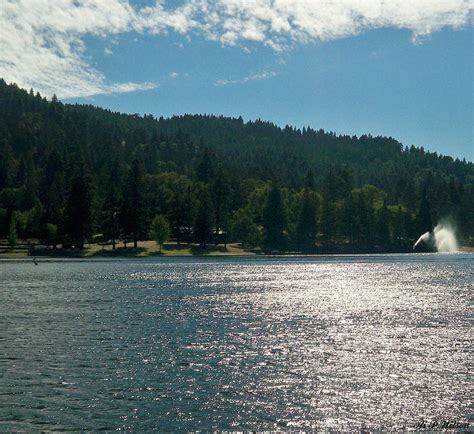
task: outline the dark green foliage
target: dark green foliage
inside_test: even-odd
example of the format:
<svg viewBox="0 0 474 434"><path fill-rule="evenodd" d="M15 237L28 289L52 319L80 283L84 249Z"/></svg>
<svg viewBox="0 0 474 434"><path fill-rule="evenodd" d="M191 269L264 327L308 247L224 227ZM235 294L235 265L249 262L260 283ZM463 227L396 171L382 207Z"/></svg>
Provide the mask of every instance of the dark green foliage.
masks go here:
<svg viewBox="0 0 474 434"><path fill-rule="evenodd" d="M191 241L193 236L203 245L212 239L216 242L241 242L248 246L262 246L269 250L294 249L308 251L325 246L331 250L348 249L355 251L408 250L421 233L431 229L442 219L449 218L457 229L463 243L474 243L474 163L428 152L414 146L404 148L394 138L338 135L323 130L282 128L260 119L244 123L241 119L199 115L176 116L168 119L115 113L91 106L63 104L56 99L50 101L0 80L0 239L7 241L13 216L18 239L35 238L50 244L81 245L94 235L101 234L113 244L120 238L124 241L148 237L152 216L162 214L168 219L176 242Z"/></svg>
<svg viewBox="0 0 474 434"><path fill-rule="evenodd" d="M178 244L179 245L184 236L189 242L189 237L190 229L193 225L196 205L196 201L192 189L192 183L187 177L174 175L174 179L169 188L168 195L171 197L169 205L169 212L172 224L173 232Z"/></svg>
<svg viewBox="0 0 474 434"><path fill-rule="evenodd" d="M252 219L245 211L244 209L238 209L234 214L231 220L231 235L233 239L241 241L243 247L255 247L261 244L262 237L259 228Z"/></svg>
<svg viewBox="0 0 474 434"><path fill-rule="evenodd" d="M43 226L40 234L40 238L43 243L47 246L53 245L51 246L55 247L58 243L58 228L57 226L53 224L48 223Z"/></svg>
<svg viewBox="0 0 474 434"><path fill-rule="evenodd" d="M8 243L11 248L15 247L17 243L17 237L16 220L14 215L11 220L10 225L8 239Z"/></svg>
<svg viewBox="0 0 474 434"><path fill-rule="evenodd" d="M199 201L197 213L194 225L194 237L197 242L205 249L210 240L211 239L214 221L214 214L213 207L210 195L208 190L205 186L202 190L199 197Z"/></svg>
<svg viewBox="0 0 474 434"><path fill-rule="evenodd" d="M299 248L304 251L310 251L314 249L317 232L317 203L315 198L308 189L304 189L303 201L298 219L296 230L296 241Z"/></svg>
<svg viewBox="0 0 474 434"><path fill-rule="evenodd" d="M48 156L40 189L40 198L43 205L44 211L42 218L43 224L54 224L58 229L57 236L62 237L64 230L64 210L66 203L66 178L64 164L63 160L56 151L52 151Z"/></svg>
<svg viewBox="0 0 474 434"><path fill-rule="evenodd" d="M326 245L329 245L333 243L336 232L336 205L334 201L326 194L323 200L321 214L321 229Z"/></svg>
<svg viewBox="0 0 474 434"><path fill-rule="evenodd" d="M423 190L419 209L417 222L418 230L419 234L426 232L433 231L433 225L431 217L431 211L429 202L427 196L427 192L426 188Z"/></svg>
<svg viewBox="0 0 474 434"><path fill-rule="evenodd" d="M143 169L138 159L134 159L130 170L128 176L123 195L122 216L122 222L124 229L124 240L129 235L133 237L134 248L137 248L138 244L138 239L145 233L144 221L145 217L144 212L143 187Z"/></svg>
<svg viewBox="0 0 474 434"><path fill-rule="evenodd" d="M108 181L102 214L102 225L101 225L104 236L112 242L112 249L115 250L116 246L116 239L118 238L120 231L120 206L122 202L121 191L121 182L118 162L116 161L112 168Z"/></svg>
<svg viewBox="0 0 474 434"><path fill-rule="evenodd" d="M377 241L379 246L384 247L388 247L391 245L390 222L390 216L385 200L383 206L377 210Z"/></svg>
<svg viewBox="0 0 474 434"><path fill-rule="evenodd" d="M0 138L0 190L4 188L11 187L13 183L14 176L15 170L15 162L13 152L9 143L4 139Z"/></svg>
<svg viewBox="0 0 474 434"><path fill-rule="evenodd" d="M287 227L287 210L280 189L277 185L273 185L269 192L263 213L264 243L266 248L282 250L286 249L286 242L287 240L285 231Z"/></svg>
<svg viewBox="0 0 474 434"><path fill-rule="evenodd" d="M211 183L214 177L215 170L211 158L208 148L206 147L203 151L199 158L198 163L196 169L196 180L206 183Z"/></svg>
<svg viewBox="0 0 474 434"><path fill-rule="evenodd" d="M84 249L84 243L92 234L93 215L92 207L93 193L90 179L86 176L78 174L71 181L71 185L67 200L65 215L65 236L69 243L80 249Z"/></svg>
<svg viewBox="0 0 474 434"><path fill-rule="evenodd" d="M313 170L311 169L309 169L306 174L304 182L304 187L308 189L309 190L315 190L316 188L316 184Z"/></svg>
<svg viewBox="0 0 474 434"><path fill-rule="evenodd" d="M215 178L211 188L214 208L215 212L215 235L217 237L225 225L229 217L229 213L231 194L232 194L230 184L222 168L219 167L215 176Z"/></svg>
<svg viewBox="0 0 474 434"><path fill-rule="evenodd" d="M161 215L156 215L153 219L151 223L150 232L150 236L159 246L159 251L161 252L163 244L167 241L171 233L171 231L169 223L165 216Z"/></svg>

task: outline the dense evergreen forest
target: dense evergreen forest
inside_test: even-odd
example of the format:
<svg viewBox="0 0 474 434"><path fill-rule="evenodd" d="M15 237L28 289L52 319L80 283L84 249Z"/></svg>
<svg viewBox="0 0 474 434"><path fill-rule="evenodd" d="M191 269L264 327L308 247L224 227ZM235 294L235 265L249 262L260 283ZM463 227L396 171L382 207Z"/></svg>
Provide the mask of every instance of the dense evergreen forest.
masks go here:
<svg viewBox="0 0 474 434"><path fill-rule="evenodd" d="M238 242L249 248L260 248L264 251L335 252L408 251L421 233L431 230L441 219L449 219L463 244L472 245L474 241L474 163L428 152L418 147L404 147L393 138L338 135L323 130L283 128L261 120L245 122L241 119L202 115L176 116L168 119L116 113L89 105L63 104L54 97L51 101L0 80L0 238L13 245L26 239L48 245L82 248L86 242L98 241L137 246L137 241L150 238L150 229L164 239L169 235L179 243L198 243L204 247L212 243Z"/></svg>

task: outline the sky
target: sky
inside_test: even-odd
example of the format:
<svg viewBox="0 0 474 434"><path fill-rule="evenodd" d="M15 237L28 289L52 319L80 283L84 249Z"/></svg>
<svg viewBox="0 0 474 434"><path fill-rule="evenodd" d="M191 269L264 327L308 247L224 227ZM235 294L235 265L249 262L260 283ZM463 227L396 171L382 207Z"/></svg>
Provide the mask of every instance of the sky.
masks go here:
<svg viewBox="0 0 474 434"><path fill-rule="evenodd" d="M406 145L422 146L429 150L474 161L473 124L473 22L474 0L96 0L0 0L0 77L26 88L33 88L49 98L54 94L64 101L92 104L118 111L168 117L175 114L203 113L269 120L279 125L309 126L343 134L366 134L392 136Z"/></svg>

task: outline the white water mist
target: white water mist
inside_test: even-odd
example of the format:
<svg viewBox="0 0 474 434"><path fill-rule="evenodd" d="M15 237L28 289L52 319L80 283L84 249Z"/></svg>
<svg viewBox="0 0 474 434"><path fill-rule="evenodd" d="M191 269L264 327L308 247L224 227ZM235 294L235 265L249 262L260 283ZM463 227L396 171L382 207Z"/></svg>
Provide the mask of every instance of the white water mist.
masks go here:
<svg viewBox="0 0 474 434"><path fill-rule="evenodd" d="M431 248L435 247L438 252L458 252L458 245L455 233L451 226L439 223L432 232L427 232L421 235L413 247L414 249L422 242Z"/></svg>

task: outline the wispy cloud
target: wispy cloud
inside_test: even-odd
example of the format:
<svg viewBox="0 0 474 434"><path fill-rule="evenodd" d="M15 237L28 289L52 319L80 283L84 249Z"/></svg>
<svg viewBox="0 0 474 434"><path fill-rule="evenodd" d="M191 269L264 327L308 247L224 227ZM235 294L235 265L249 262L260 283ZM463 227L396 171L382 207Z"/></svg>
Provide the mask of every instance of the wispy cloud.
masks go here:
<svg viewBox="0 0 474 434"><path fill-rule="evenodd" d="M269 79L276 76L276 73L272 71L268 72L268 71L253 74L237 79L223 79L215 81L214 84L216 86L222 86L236 84L242 84L246 83L250 81L263 80Z"/></svg>
<svg viewBox="0 0 474 434"><path fill-rule="evenodd" d="M320 0L185 0L178 8L167 7L165 0L157 0L150 6L138 8L129 0L0 0L0 76L25 87L34 87L47 95L54 93L63 98L114 92L127 92L155 87L153 83L110 83L104 75L92 66L86 55L85 35L111 38L125 32L145 33L159 35L172 31L185 35L193 34L228 45L239 45L245 48L246 42L259 43L278 51L289 49L295 44L349 37L371 29L391 27L409 29L415 41L445 27L456 28L469 25L474 7L474 0Z"/></svg>

